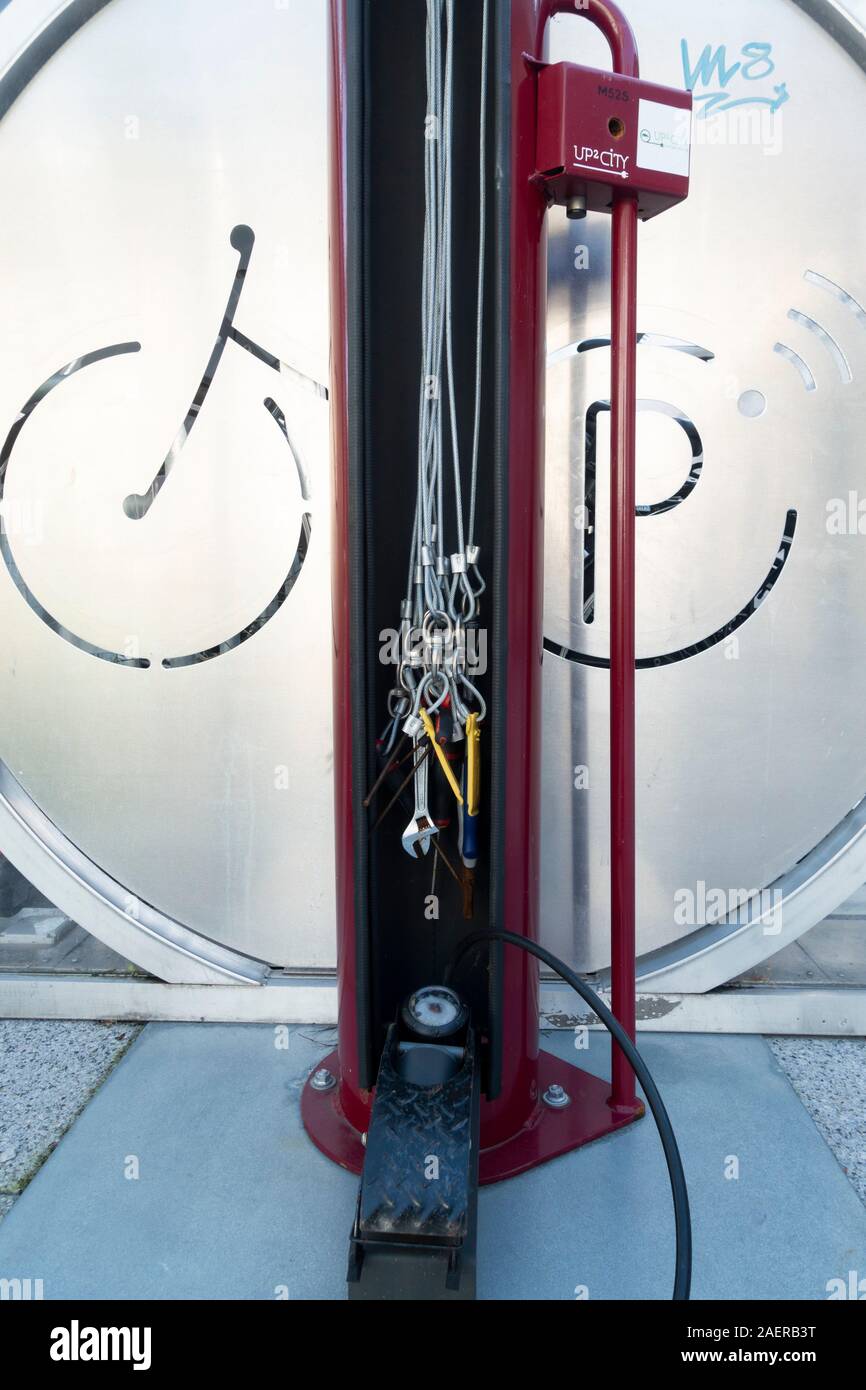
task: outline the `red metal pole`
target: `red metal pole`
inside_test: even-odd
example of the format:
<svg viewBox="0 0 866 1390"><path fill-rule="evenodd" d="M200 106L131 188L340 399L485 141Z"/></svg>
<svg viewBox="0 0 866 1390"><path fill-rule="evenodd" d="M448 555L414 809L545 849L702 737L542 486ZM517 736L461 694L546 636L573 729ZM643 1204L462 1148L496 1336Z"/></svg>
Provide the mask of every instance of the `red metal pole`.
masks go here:
<svg viewBox="0 0 866 1390"><path fill-rule="evenodd" d="M635 78L639 77L638 54L634 34L628 21L618 6L610 0L541 0L539 22L541 36L549 19L560 14L576 14L589 20L603 33L611 49L613 71Z"/></svg>
<svg viewBox="0 0 866 1390"><path fill-rule="evenodd" d="M611 296L611 382L610 721L611 960L612 1010L631 1038L635 1038L635 585L635 529L637 232L638 202L635 194L615 194L612 212ZM607 0L543 0L541 15L542 28L554 14L578 13L599 28L609 43L614 71L635 78L640 77L637 47L632 29L617 5ZM619 1113L634 1113L638 1107L633 1071L618 1047L613 1045L611 1107Z"/></svg>
<svg viewBox="0 0 866 1390"><path fill-rule="evenodd" d="M635 194L616 195L612 211L611 302L611 504L610 583L610 763L612 1010L633 1040L635 1036L635 470L636 433L637 253L638 203ZM632 1110L636 1105L634 1074L619 1046L613 1045L611 1107Z"/></svg>

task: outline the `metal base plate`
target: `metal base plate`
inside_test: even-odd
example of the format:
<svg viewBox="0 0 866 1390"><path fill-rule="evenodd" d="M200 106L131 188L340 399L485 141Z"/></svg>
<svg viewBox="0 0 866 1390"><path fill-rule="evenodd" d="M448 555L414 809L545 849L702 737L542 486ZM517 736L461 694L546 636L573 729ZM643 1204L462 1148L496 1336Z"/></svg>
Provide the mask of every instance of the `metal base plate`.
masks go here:
<svg viewBox="0 0 866 1390"><path fill-rule="evenodd" d="M480 1184L486 1185L510 1178L622 1128L645 1113L640 1101L633 1112L615 1113L609 1105L610 1083L541 1050L537 1064L537 1093L540 1099L527 1124L506 1142L480 1151ZM353 1173L361 1174L365 1152L360 1133L350 1124L339 1105L340 1086L326 1093L314 1092L307 1081L303 1089L301 1105L303 1123L314 1144L329 1158ZM546 1090L558 1083L570 1096L570 1104L562 1109L549 1108L541 1099ZM339 1058L336 1050L318 1063L316 1069L325 1068L340 1080ZM485 1110L482 1102L482 1134Z"/></svg>

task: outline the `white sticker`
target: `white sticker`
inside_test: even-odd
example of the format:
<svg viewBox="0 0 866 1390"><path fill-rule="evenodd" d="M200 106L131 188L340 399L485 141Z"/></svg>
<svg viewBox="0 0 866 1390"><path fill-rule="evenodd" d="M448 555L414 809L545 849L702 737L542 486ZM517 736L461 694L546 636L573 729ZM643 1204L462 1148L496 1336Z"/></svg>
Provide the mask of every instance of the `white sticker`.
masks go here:
<svg viewBox="0 0 866 1390"><path fill-rule="evenodd" d="M683 177L689 176L691 125L691 114L689 110L641 98L639 102L639 123L636 162L637 166Z"/></svg>

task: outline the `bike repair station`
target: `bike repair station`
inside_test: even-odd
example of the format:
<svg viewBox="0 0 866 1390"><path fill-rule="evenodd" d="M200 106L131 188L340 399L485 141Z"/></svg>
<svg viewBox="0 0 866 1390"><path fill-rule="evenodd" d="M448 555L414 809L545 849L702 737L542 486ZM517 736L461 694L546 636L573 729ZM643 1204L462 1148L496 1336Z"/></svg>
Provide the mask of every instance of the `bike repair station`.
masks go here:
<svg viewBox="0 0 866 1390"><path fill-rule="evenodd" d="M858 143L845 113L864 97L866 28L831 0L666 0L313 0L252 17L244 5L154 7L142 45L141 0L14 1L0 10L0 141L8 148L2 258L12 265L0 362L0 706L0 1017L332 1028L296 1088L298 1143L320 1174L357 1183L344 1274L349 1300L474 1299L483 1273L486 1187L615 1151L646 1130L665 1159L668 1190L650 1224L666 1273L652 1297L690 1298L692 1246L687 1140L667 1083L654 1081L640 1039L665 1034L862 1036L866 1029L866 758L860 732L866 671L856 460L866 371L866 287L851 227L865 196L845 168ZM610 1067L581 1066L582 1051L544 1046L544 1030L609 1036ZM64 126L63 157L39 134ZM811 155L828 152L820 194Z"/></svg>

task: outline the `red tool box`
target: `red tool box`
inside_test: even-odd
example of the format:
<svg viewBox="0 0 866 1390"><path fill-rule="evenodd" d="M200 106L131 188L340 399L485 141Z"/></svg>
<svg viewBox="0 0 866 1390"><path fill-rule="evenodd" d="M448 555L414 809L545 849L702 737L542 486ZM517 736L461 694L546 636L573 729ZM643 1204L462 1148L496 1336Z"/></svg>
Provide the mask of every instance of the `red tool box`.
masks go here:
<svg viewBox="0 0 866 1390"><path fill-rule="evenodd" d="M590 211L610 212L614 189L638 194L640 218L647 220L684 199L688 194L692 100L691 93L628 77L563 62L539 67L536 177L554 203L564 204L574 216Z"/></svg>

